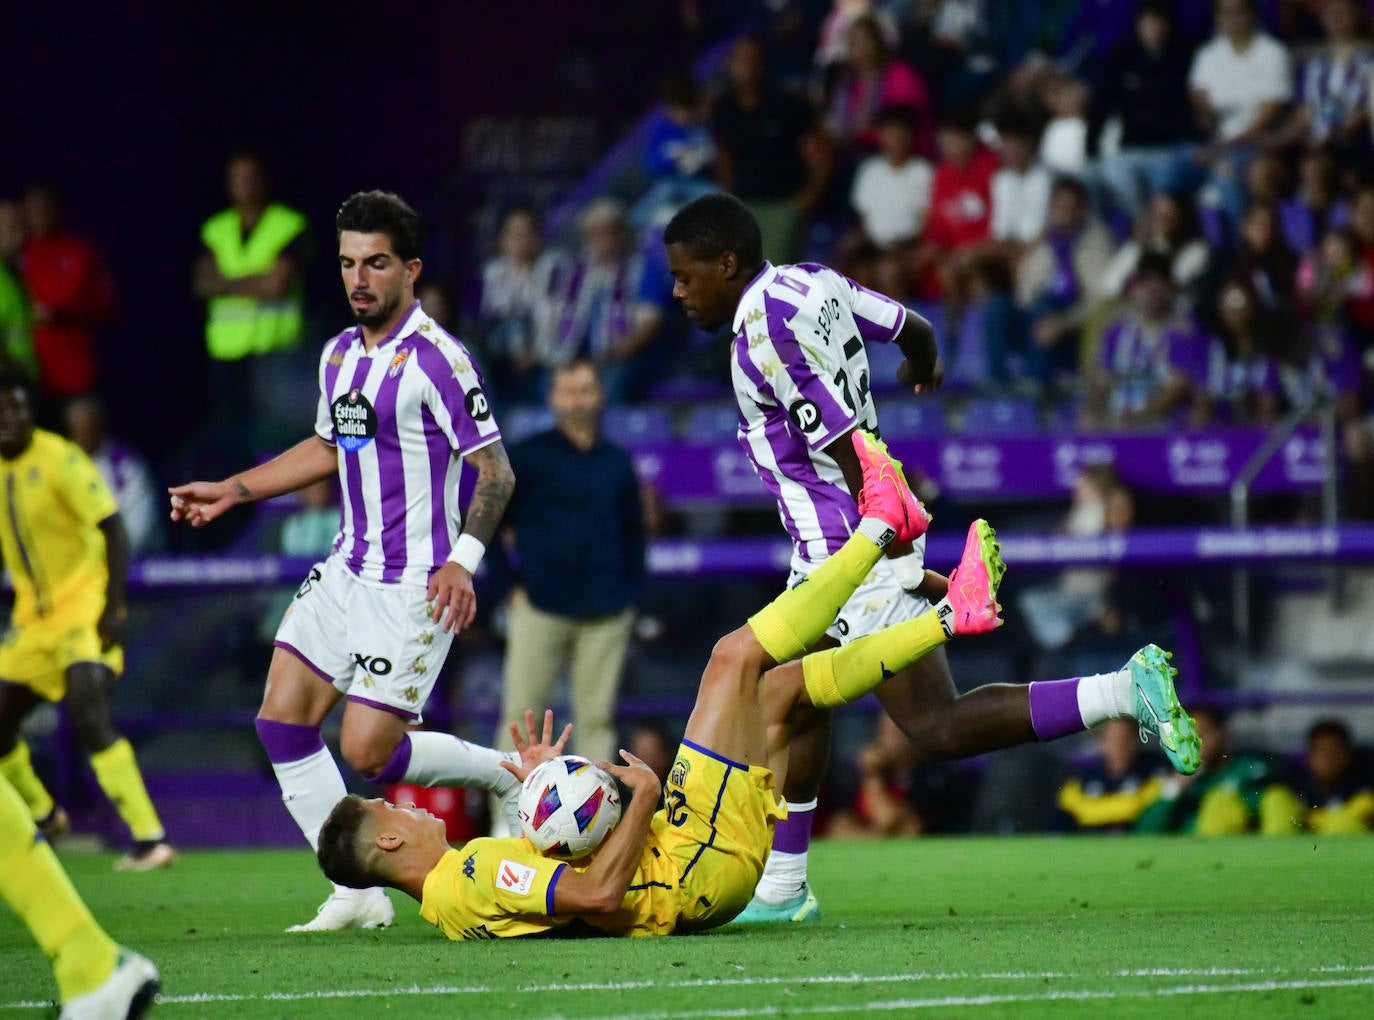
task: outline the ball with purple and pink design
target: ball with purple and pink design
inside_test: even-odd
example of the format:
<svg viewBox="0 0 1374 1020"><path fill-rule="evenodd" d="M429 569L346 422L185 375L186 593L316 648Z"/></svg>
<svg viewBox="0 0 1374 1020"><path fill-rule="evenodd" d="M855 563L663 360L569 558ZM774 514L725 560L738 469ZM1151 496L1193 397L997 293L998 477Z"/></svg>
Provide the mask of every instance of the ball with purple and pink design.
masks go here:
<svg viewBox="0 0 1374 1020"><path fill-rule="evenodd" d="M619 822L621 815L621 799L616 780L590 760L576 755L562 755L540 764L526 778L520 791L518 806L524 834L541 853L562 858L580 858L595 851Z"/></svg>

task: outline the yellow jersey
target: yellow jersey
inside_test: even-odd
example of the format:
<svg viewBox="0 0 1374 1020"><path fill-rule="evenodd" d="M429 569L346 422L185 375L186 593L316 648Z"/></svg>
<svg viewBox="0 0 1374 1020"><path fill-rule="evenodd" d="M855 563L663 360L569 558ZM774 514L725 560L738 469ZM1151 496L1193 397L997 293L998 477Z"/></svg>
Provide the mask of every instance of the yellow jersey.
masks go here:
<svg viewBox="0 0 1374 1020"><path fill-rule="evenodd" d="M65 615L90 614L93 621L103 610L108 577L104 536L97 525L117 511L116 500L89 457L77 446L52 432L36 429L30 447L16 459L0 461L0 549L15 588L14 622L19 625L60 612Z"/></svg>
<svg viewBox="0 0 1374 1020"><path fill-rule="evenodd" d="M732 761L687 740L679 750L665 793L665 806L654 814L640 862L618 910L610 914L576 915L576 919L609 935L638 937L704 930L729 922L747 905L760 876L771 842L774 822L787 814L775 791L769 770ZM566 869L584 871L592 866L595 854L571 863L541 855L528 839L520 838L479 838L446 853L426 878L422 892L420 916L456 941L542 934L569 924L575 915L554 915L555 888Z"/></svg>

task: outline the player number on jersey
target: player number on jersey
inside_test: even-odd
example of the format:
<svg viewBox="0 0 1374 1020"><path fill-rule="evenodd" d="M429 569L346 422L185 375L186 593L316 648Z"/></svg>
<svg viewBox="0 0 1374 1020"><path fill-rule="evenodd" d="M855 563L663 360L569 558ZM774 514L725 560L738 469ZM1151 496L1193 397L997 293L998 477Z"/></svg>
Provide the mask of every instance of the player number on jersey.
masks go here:
<svg viewBox="0 0 1374 1020"><path fill-rule="evenodd" d="M665 812L670 823L677 828L685 825L688 819L688 810L686 806L686 796L681 790L668 790L665 794Z"/></svg>

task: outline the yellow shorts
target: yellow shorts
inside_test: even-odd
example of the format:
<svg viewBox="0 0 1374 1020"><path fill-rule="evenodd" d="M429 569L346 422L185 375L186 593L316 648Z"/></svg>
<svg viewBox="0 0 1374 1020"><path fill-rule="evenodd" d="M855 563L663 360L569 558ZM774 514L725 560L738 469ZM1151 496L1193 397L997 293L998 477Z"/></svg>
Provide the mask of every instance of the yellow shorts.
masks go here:
<svg viewBox="0 0 1374 1020"><path fill-rule="evenodd" d="M659 834L659 842L678 866L680 907L676 931L698 931L727 923L743 910L752 897L771 846L774 823L787 815L786 807L774 790L774 776L767 768L736 763L690 741L683 741L671 770L662 813L668 823Z"/></svg>
<svg viewBox="0 0 1374 1020"><path fill-rule="evenodd" d="M45 700L56 702L66 697L66 668L78 663L91 662L105 664L117 675L123 672L123 650L118 645L102 652L100 639L90 614L56 613L12 625L0 645L0 679L28 687Z"/></svg>

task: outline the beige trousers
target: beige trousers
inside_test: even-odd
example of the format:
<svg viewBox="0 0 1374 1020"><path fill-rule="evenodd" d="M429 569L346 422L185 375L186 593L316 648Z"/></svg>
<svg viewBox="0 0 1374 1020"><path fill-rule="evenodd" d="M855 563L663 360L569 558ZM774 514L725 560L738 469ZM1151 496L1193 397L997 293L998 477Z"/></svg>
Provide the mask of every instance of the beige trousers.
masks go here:
<svg viewBox="0 0 1374 1020"><path fill-rule="evenodd" d="M529 708L536 713L537 724L549 702L553 686L565 667L569 670L574 730L568 750L596 760L619 761L616 751L615 708L634 615L633 608L608 617L584 621L547 613L533 606L521 591L512 600L508 621L508 641L504 664L501 720L495 740L496 747L507 749L513 747L508 726ZM556 720L559 731L564 720Z"/></svg>

